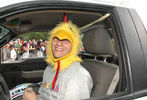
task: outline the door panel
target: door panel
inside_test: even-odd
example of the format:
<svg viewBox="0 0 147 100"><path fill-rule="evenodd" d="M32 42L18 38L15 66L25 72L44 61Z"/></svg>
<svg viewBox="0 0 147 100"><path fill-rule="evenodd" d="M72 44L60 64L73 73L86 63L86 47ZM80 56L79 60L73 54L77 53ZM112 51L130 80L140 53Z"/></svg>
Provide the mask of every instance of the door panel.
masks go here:
<svg viewBox="0 0 147 100"><path fill-rule="evenodd" d="M31 58L27 59L19 63L13 63L1 64L1 68L0 71L2 74L8 85L9 89L13 88L14 87L19 84L24 83L34 83L42 81L42 78L43 72L47 65L45 61L43 60L46 58Z"/></svg>

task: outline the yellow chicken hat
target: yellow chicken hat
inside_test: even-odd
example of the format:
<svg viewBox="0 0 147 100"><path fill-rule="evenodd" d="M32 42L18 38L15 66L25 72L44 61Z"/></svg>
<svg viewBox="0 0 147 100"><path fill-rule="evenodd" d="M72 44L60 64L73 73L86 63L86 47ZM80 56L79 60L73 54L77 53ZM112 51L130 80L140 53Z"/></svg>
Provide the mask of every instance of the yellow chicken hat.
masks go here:
<svg viewBox="0 0 147 100"><path fill-rule="evenodd" d="M50 32L50 36L47 46L47 57L46 62L50 64L54 67L53 70L54 71L56 70L58 66L58 62L60 62L60 70L58 71L63 71L61 70L68 68L70 65L71 64L76 61L80 62L82 61L80 57L78 55L82 41L81 43L80 31L79 30L71 21L67 22L66 18L64 16L64 22L63 22L59 24ZM52 41L54 37L56 37L61 40L66 39L70 41L72 45L72 50L68 54L63 57L59 58L55 58L52 52Z"/></svg>

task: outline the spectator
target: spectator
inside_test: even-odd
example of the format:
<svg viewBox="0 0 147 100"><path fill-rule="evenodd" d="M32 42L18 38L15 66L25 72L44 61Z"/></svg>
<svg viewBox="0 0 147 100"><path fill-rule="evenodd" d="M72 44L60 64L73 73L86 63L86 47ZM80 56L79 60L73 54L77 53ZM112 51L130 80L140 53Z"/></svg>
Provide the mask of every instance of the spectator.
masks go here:
<svg viewBox="0 0 147 100"><path fill-rule="evenodd" d="M14 45L10 45L10 60L15 60L17 56Z"/></svg>
<svg viewBox="0 0 147 100"><path fill-rule="evenodd" d="M22 45L21 40L19 39L15 40L17 41L17 44L15 45L17 56L16 60L20 59L19 58L19 54L20 48Z"/></svg>
<svg viewBox="0 0 147 100"><path fill-rule="evenodd" d="M19 52L20 56L20 59L28 58L29 56L29 51L28 42L27 41L23 41L22 44L21 48L20 49L20 54Z"/></svg>
<svg viewBox="0 0 147 100"><path fill-rule="evenodd" d="M36 43L35 39L33 39L30 45L30 49L31 57L34 57L35 55L35 51Z"/></svg>
<svg viewBox="0 0 147 100"><path fill-rule="evenodd" d="M37 44L35 51L36 51L36 56L39 57L43 57L43 53L42 42L40 41L38 41Z"/></svg>
<svg viewBox="0 0 147 100"><path fill-rule="evenodd" d="M10 58L10 49L8 48L8 44L2 47L4 48L2 50L3 54L3 61L9 60Z"/></svg>

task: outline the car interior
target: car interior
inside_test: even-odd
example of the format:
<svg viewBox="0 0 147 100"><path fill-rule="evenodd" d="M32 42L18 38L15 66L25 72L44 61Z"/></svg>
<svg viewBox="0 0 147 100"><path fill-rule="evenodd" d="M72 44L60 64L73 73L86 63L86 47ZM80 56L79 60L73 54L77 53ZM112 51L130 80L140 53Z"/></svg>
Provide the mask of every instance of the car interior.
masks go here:
<svg viewBox="0 0 147 100"><path fill-rule="evenodd" d="M63 21L63 14L66 13L67 19L68 21L72 21L75 24L80 28L83 45L84 50L80 50L79 56L82 58L83 62L81 63L90 74L92 78L94 83L91 94L91 98L94 97L100 97L110 95L124 91L125 91L126 85L123 80L121 64L120 59L121 59L121 55L119 51L119 46L117 42L117 36L113 16L111 16L110 12L105 11L93 12L82 11L66 10L39 10L37 11L29 11L17 13L7 17L1 19L0 25L10 30L9 34L5 36L6 38L0 41L3 46L3 41L8 42L21 35L32 32L49 32L53 28L59 23ZM40 58L36 57L29 58L22 60L10 61L4 61L2 57L2 46L1 51L0 57L1 55L0 70L1 75L0 84L0 97L2 97L8 100L9 96L9 90L10 90L20 84L27 83L37 83L42 81L42 77L44 69L46 68L48 64L45 61L46 56ZM37 90L40 87L37 85L32 87ZM20 100L22 96L12 99L14 100ZM108 13L110 16L105 17ZM14 93L15 94L18 92Z"/></svg>

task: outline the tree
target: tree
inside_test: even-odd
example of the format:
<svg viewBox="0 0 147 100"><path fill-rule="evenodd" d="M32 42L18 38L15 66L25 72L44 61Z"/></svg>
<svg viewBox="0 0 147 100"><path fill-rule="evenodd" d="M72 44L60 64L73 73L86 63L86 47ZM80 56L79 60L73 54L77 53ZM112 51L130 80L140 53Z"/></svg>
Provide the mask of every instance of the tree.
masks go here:
<svg viewBox="0 0 147 100"><path fill-rule="evenodd" d="M29 40L35 39L36 40L48 40L48 39L50 35L49 36L48 32L28 32L30 33L26 33L20 36L19 37L24 39L28 41Z"/></svg>

